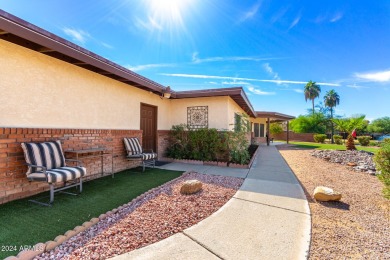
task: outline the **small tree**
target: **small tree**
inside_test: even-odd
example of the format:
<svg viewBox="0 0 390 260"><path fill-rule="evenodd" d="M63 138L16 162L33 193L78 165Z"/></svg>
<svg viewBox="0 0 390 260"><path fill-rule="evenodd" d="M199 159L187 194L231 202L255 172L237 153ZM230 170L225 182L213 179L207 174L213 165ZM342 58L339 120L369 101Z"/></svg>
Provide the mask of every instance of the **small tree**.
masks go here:
<svg viewBox="0 0 390 260"><path fill-rule="evenodd" d="M352 135L352 131L355 129L358 129L363 127L365 123L365 118L364 114L359 116L351 117L350 118L338 119L331 120L335 123L338 130L343 132L347 132L348 136L346 146L347 150L356 150L356 148L354 144L354 139Z"/></svg>
<svg viewBox="0 0 390 260"><path fill-rule="evenodd" d="M279 134L283 132L283 129L280 123L271 123L270 126L270 133L273 134Z"/></svg>
<svg viewBox="0 0 390 260"><path fill-rule="evenodd" d="M369 123L368 129L370 132L375 133L380 133L385 134L390 133L390 117L383 117L373 120L370 125Z"/></svg>
<svg viewBox="0 0 390 260"><path fill-rule="evenodd" d="M249 144L247 137L247 135L250 129L249 119L246 114L242 113L243 114L236 114L235 119L234 131L229 132L227 136L228 140L227 141L228 149L230 152L230 159L233 163L244 164L248 162L250 157L248 150Z"/></svg>
<svg viewBox="0 0 390 260"><path fill-rule="evenodd" d="M325 133L327 119L323 113L317 113L316 111L316 113L308 115L301 115L291 121L290 124L292 130L297 133Z"/></svg>

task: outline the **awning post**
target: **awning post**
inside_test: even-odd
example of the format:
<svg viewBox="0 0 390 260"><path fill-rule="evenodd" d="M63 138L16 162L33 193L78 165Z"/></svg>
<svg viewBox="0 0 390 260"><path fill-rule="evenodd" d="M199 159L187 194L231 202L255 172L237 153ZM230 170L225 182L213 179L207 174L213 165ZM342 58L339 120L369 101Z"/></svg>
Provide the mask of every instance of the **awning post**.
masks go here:
<svg viewBox="0 0 390 260"><path fill-rule="evenodd" d="M288 145L289 143L289 121L287 121L287 136L286 139Z"/></svg>
<svg viewBox="0 0 390 260"><path fill-rule="evenodd" d="M270 119L268 116L267 121L267 141L266 139L267 143L267 146L269 146L270 142Z"/></svg>

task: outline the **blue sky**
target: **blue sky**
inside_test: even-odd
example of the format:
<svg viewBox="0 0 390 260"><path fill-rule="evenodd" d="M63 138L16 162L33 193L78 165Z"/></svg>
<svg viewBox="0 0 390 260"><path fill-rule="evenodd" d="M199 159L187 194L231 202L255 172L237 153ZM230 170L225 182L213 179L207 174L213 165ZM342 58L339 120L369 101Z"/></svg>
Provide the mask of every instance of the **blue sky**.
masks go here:
<svg viewBox="0 0 390 260"><path fill-rule="evenodd" d="M71 0L64 1L42 0L26 1L18 0L8 1L0 0L0 8L25 20L73 42L108 59L166 86L170 86L176 91L243 86L255 110L275 111L292 115L305 114L312 104L304 101L303 86L310 80L316 81L322 88L320 99L316 99L317 105L328 90L333 89L340 95L340 105L336 107L336 115L348 116L364 113L369 120L390 115L390 0L367 1L319 0L252 1L222 0L126 0L109 1Z"/></svg>

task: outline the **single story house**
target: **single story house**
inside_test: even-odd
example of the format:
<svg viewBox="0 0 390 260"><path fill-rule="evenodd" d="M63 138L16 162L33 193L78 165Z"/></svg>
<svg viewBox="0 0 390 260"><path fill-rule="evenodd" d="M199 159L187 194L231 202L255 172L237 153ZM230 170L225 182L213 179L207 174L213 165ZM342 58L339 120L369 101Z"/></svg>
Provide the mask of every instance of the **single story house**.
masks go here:
<svg viewBox="0 0 390 260"><path fill-rule="evenodd" d="M254 141L265 142L269 122L281 120L288 121L294 117L272 112L259 112L254 110L242 87L226 88L175 92L164 86L127 69L58 36L44 30L6 12L0 10L0 102L2 109L0 116L0 204L5 202L38 193L48 188L44 184L28 182L25 175L26 168L21 147L21 142L37 142L61 139L64 150L85 149L93 147L107 147L111 156L103 157L104 172L116 172L134 166L134 162L126 160L123 142L124 137L139 137L144 148L152 149L158 153L159 158L163 158L168 142L168 134L173 124L187 124L193 128L209 127L224 130L232 130L235 120L235 116L242 113L248 115L252 124L252 136ZM101 171L101 161L91 159L87 164L88 172L92 174Z"/></svg>

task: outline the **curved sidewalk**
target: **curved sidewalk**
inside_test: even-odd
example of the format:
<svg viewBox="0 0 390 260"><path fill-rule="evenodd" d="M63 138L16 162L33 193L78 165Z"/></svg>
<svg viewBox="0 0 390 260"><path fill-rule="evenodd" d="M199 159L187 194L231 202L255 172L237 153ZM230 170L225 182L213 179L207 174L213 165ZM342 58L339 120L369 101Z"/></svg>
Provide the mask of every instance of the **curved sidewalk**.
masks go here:
<svg viewBox="0 0 390 260"><path fill-rule="evenodd" d="M244 183L234 196L221 208L209 217L197 224L181 232L159 242L114 258L115 259L261 259L306 259L309 251L311 226L311 220L309 206L301 186L287 164L278 151L275 146L261 146L255 161L250 170L193 165L195 166L184 166L208 174L218 174L232 176L246 177ZM177 169L182 165L173 163L160 168Z"/></svg>

